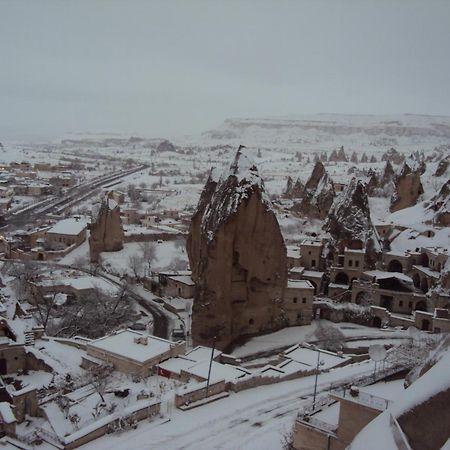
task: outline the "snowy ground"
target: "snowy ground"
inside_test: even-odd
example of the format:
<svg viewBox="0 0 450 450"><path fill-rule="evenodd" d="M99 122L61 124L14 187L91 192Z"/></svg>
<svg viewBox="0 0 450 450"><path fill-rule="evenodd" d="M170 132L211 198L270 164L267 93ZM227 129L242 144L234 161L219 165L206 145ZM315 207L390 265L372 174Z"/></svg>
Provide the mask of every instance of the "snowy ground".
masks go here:
<svg viewBox="0 0 450 450"><path fill-rule="evenodd" d="M275 385L260 387L230 395L229 397L207 405L187 411L173 410L171 414L163 419L152 423L141 423L137 430L124 434L104 437L82 447L86 449L107 450L114 448L126 448L130 450L139 450L151 447L163 450L214 449L240 449L251 450L258 449L271 450L282 449L283 434L287 434L300 408L310 405L314 382L314 376L281 383ZM330 382L335 384L341 380L364 373L371 373L373 369L372 364L366 362L333 370L319 376L319 389L327 391L330 387Z"/></svg>

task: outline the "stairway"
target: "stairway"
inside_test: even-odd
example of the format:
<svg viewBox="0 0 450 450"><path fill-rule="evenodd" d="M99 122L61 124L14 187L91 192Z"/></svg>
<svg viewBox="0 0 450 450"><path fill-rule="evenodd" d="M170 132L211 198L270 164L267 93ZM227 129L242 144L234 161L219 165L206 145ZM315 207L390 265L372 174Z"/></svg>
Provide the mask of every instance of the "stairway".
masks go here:
<svg viewBox="0 0 450 450"><path fill-rule="evenodd" d="M34 335L33 331L29 330L28 330L24 332L25 340L25 346L30 346L34 345L35 341Z"/></svg>

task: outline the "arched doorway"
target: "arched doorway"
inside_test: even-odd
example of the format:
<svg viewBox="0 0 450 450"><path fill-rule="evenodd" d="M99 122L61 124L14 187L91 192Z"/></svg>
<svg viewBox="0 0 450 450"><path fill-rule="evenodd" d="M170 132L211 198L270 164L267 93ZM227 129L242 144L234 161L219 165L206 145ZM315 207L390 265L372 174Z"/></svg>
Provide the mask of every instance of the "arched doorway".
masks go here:
<svg viewBox="0 0 450 450"><path fill-rule="evenodd" d="M382 323L381 318L376 316L377 317L374 317L372 322L374 327L381 328Z"/></svg>
<svg viewBox="0 0 450 450"><path fill-rule="evenodd" d="M427 306L425 301L418 301L415 306L415 310L423 311L427 311Z"/></svg>
<svg viewBox="0 0 450 450"><path fill-rule="evenodd" d="M388 271L391 272L397 272L401 273L403 272L403 268L402 264L398 260L394 259L390 261L388 265Z"/></svg>
<svg viewBox="0 0 450 450"><path fill-rule="evenodd" d="M421 258L422 266L427 267L429 266L429 259L427 254L426 253L422 253Z"/></svg>
<svg viewBox="0 0 450 450"><path fill-rule="evenodd" d="M372 302L371 296L368 292L362 291L357 294L355 299L355 303L362 306L368 306L373 303Z"/></svg>
<svg viewBox="0 0 450 450"><path fill-rule="evenodd" d="M6 375L7 373L7 360L4 358L0 358L0 375Z"/></svg>
<svg viewBox="0 0 450 450"><path fill-rule="evenodd" d="M335 283L340 284L347 284L349 283L349 279L346 273L342 272L340 272L336 274L335 279Z"/></svg>
<svg viewBox="0 0 450 450"><path fill-rule="evenodd" d="M429 288L428 283L428 281L426 277L423 277L420 284L420 287L423 293L427 293Z"/></svg>

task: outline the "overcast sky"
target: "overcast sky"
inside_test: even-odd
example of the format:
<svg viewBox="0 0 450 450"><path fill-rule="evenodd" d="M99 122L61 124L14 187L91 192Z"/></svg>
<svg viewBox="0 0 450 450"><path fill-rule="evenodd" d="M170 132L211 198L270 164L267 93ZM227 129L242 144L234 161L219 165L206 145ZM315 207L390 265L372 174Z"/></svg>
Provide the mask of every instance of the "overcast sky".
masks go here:
<svg viewBox="0 0 450 450"><path fill-rule="evenodd" d="M168 137L182 133L196 133L217 126L227 117L260 117L323 112L350 113L418 113L450 115L450 1L373 0L331 1L200 1L194 0L132 1L87 1L0 0L0 136L54 136L68 132L103 131Z"/></svg>

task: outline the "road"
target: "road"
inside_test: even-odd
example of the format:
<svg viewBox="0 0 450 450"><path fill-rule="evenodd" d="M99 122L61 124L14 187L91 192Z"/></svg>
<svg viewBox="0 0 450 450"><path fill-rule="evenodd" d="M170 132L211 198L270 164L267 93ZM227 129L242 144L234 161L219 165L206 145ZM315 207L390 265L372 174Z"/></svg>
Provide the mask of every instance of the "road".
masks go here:
<svg viewBox="0 0 450 450"><path fill-rule="evenodd" d="M24 208L16 213L13 213L5 217L5 224L2 228L6 231L11 231L29 225L33 226L44 219L46 215L50 213L57 214L62 214L72 207L93 195L98 188L108 185L127 176L145 169L150 166L144 164L133 168L98 177L68 189L62 197L51 196L39 202Z"/></svg>
<svg viewBox="0 0 450 450"><path fill-rule="evenodd" d="M167 339L169 338L169 325L170 317L163 309L149 299L140 294L137 290L130 286L129 292L129 296L134 300L153 317L153 333L155 336ZM59 269L70 269L75 270L94 276L101 278L115 285L120 288L122 285L119 279L104 272L99 271L95 272L91 270L49 261L33 261L31 263ZM20 264L26 263L26 261L21 260L1 259L1 261L10 262Z"/></svg>
<svg viewBox="0 0 450 450"><path fill-rule="evenodd" d="M119 435L100 438L81 448L85 449L108 450L112 448L125 448L129 450L142 450L152 448L163 450L204 450L208 449L271 450L281 450L283 434L291 430L298 412L311 404L315 378L312 376L299 379L266 386L262 386L237 393L233 393L228 397L215 402L186 411L174 409L161 420L152 422L142 422L135 431L130 431ZM322 397L327 396L331 384L333 389L341 385L352 383L354 379L363 375L369 377L373 372L373 365L369 362L364 362L332 370L319 376L318 391Z"/></svg>

